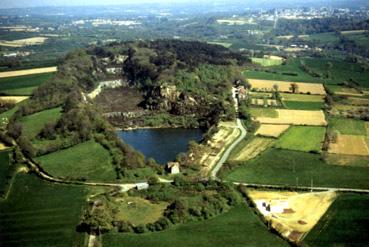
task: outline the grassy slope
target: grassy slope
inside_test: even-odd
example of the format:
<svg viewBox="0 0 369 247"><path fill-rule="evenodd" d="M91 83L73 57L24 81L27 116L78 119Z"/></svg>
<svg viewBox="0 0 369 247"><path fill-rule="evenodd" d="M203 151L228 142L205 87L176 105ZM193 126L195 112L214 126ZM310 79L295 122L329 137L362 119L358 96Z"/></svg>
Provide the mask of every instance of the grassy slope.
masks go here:
<svg viewBox="0 0 369 247"><path fill-rule="evenodd" d="M50 79L53 75L53 73L45 73L43 74L39 74L23 76L16 77L2 78L0 80L0 92L2 92L11 95L31 95L33 90L46 81Z"/></svg>
<svg viewBox="0 0 369 247"><path fill-rule="evenodd" d="M281 136L275 145L275 147L279 148L292 150L303 151L307 152L312 151L321 152L322 143L324 140L326 128L322 127L317 127L297 126L293 126L288 129L286 133Z"/></svg>
<svg viewBox="0 0 369 247"><path fill-rule="evenodd" d="M273 234L269 233L267 229L258 218L251 209L245 206L240 206L230 210L230 211L207 221L195 222L177 226L163 232L149 233L139 235L135 234L123 234L115 233L104 235L102 245L112 247L126 246L135 247L153 246L168 247L194 246L199 247L218 247L225 246L234 247L257 246L288 246L288 244Z"/></svg>
<svg viewBox="0 0 369 247"><path fill-rule="evenodd" d="M5 191L11 175L14 170L11 166L10 168L9 159L9 150L2 150L4 151L0 151L0 198Z"/></svg>
<svg viewBox="0 0 369 247"><path fill-rule="evenodd" d="M55 176L62 177L71 177L75 178L84 177L88 179L102 181L111 181L115 179L116 175L112 166L109 152L99 144L93 141L89 141L69 148L39 157L38 160L46 171Z"/></svg>
<svg viewBox="0 0 369 247"><path fill-rule="evenodd" d="M14 184L7 200L0 203L0 246L15 247L15 246L30 247L57 247L82 246L83 236L76 234L75 228L79 221L80 214L85 201L84 197L85 193L83 187L66 186L53 184L43 181L32 175L18 174Z"/></svg>
<svg viewBox="0 0 369 247"><path fill-rule="evenodd" d="M325 164L321 159L321 155L302 152L277 149L271 148L256 158L233 170L229 173L224 175L224 178L229 181L270 184L287 185L295 186L297 177L300 186L310 186L311 179L313 179L314 186L339 187L352 188L362 188L369 189L369 169L361 167L345 167Z"/></svg>
<svg viewBox="0 0 369 247"><path fill-rule="evenodd" d="M367 135L367 131L366 129L365 122L363 121L351 119L339 118L330 118L329 121L329 128L340 133L340 134L353 135Z"/></svg>
<svg viewBox="0 0 369 247"><path fill-rule="evenodd" d="M56 121L61 115L61 108L52 108L54 109L47 110L30 115L22 118L21 122L23 126L23 131L28 138L32 139L38 135L45 125L47 123L51 121Z"/></svg>
<svg viewBox="0 0 369 247"><path fill-rule="evenodd" d="M311 230L304 240L305 246L367 246L369 242L369 236L367 233L369 222L369 213L368 209L369 201L369 195L343 194L336 199L327 212L320 220L316 226Z"/></svg>

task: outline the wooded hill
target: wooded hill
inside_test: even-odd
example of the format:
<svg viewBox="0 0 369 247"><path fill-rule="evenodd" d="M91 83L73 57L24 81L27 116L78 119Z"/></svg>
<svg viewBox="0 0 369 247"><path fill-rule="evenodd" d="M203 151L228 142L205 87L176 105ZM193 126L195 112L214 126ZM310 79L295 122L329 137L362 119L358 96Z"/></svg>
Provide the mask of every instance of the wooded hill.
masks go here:
<svg viewBox="0 0 369 247"><path fill-rule="evenodd" d="M58 71L53 78L35 90L30 100L20 105L8 123L7 134L15 139L26 156L34 157L58 151L92 139L99 143L108 150L112 157L112 161L118 176L124 176L127 169L140 168L146 165L143 156L122 142L117 136L114 129L106 120L86 95L97 87L99 82L107 79L106 68L110 66L122 68L121 73L114 76L127 82L127 86L139 90L143 95L142 107L154 114L165 112L167 121L186 116L198 126L208 128L218 123L221 118L233 119L235 115L231 95L231 87L233 82L242 78L237 66L249 64L249 59L243 55L234 53L223 47L196 42L172 41L162 41L142 42L116 43L103 47L93 47L83 50L78 50L68 54L58 67ZM31 133L24 124L25 118L35 118L36 114L40 113L53 120L46 120ZM7 141L6 135L2 133L3 142ZM53 112L54 117L48 117L48 112Z"/></svg>

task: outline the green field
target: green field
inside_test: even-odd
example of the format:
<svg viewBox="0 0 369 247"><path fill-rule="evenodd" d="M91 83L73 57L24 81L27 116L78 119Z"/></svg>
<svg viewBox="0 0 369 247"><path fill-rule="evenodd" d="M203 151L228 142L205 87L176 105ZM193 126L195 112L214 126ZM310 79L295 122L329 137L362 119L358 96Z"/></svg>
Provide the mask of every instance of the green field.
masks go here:
<svg viewBox="0 0 369 247"><path fill-rule="evenodd" d="M41 180L34 175L18 174L7 200L0 202L0 246L13 247L21 246L22 247L60 247L83 246L84 234L77 234L75 229L78 224L82 209L85 204L85 191L84 187L67 186L48 183Z"/></svg>
<svg viewBox="0 0 369 247"><path fill-rule="evenodd" d="M266 58L252 58L252 62L258 64L259 64L265 67L272 66L276 66L281 65L283 61L282 60Z"/></svg>
<svg viewBox="0 0 369 247"><path fill-rule="evenodd" d="M301 37L301 39L308 41L314 41L316 42L325 44L330 43L338 43L339 41L339 37L333 32L329 32L325 33L320 33L308 35Z"/></svg>
<svg viewBox="0 0 369 247"><path fill-rule="evenodd" d="M329 129L339 132L340 134L351 135L367 135L367 129L366 131L365 121L351 119L339 118L329 118L328 123L329 121Z"/></svg>
<svg viewBox="0 0 369 247"><path fill-rule="evenodd" d="M204 221L194 222L176 226L168 230L161 232L147 233L138 235L134 234L111 233L103 236L103 246L116 247L124 246L137 247L151 246L170 247L194 246L199 247L213 247L230 246L234 247L257 246L271 246L275 247L282 246L289 246L286 242L275 235L271 234L251 209L246 206L238 206L223 214L212 219Z"/></svg>
<svg viewBox="0 0 369 247"><path fill-rule="evenodd" d="M317 152L321 152L322 144L324 140L326 128L322 127L318 127L296 126L292 126L279 138L275 145L276 148L308 152L312 151Z"/></svg>
<svg viewBox="0 0 369 247"><path fill-rule="evenodd" d="M300 110L321 110L323 107L323 103L319 102L311 102L293 101L284 101L284 105L285 105L287 109Z"/></svg>
<svg viewBox="0 0 369 247"><path fill-rule="evenodd" d="M55 108L51 109L36 113L22 118L21 121L23 128L23 132L28 138L32 139L37 136L44 127L46 123L50 122L51 121L56 121L60 118L61 114L61 108Z"/></svg>
<svg viewBox="0 0 369 247"><path fill-rule="evenodd" d="M369 87L369 71L362 71L361 66L358 64L348 62L340 60L333 60L317 58L291 58L293 59L288 59L286 65L272 66L268 67L268 72L261 70L253 70L245 71L244 74L247 78L254 79L279 80L284 81L310 82L313 83L324 83L336 85L337 84L352 79L364 87ZM301 60L314 71L324 76L320 78L314 77L303 71L300 67L300 62ZM332 63L332 68L328 69L327 64ZM326 77L327 71L331 72L329 78ZM291 73L296 75L288 75Z"/></svg>
<svg viewBox="0 0 369 247"><path fill-rule="evenodd" d="M334 202L326 213L304 239L304 246L367 246L369 242L368 228L369 222L369 213L368 209L369 201L369 195L347 194L341 194Z"/></svg>
<svg viewBox="0 0 369 247"><path fill-rule="evenodd" d="M54 73L42 73L44 74L39 74L23 76L15 77L4 78L0 78L0 92L3 93L10 95L31 95L34 89L51 78L53 78L52 77Z"/></svg>
<svg viewBox="0 0 369 247"><path fill-rule="evenodd" d="M110 153L99 144L93 141L89 141L60 151L38 157L37 160L41 163L43 168L49 173L54 176L60 177L79 178L84 178L99 181L112 181L117 177L111 163Z"/></svg>
<svg viewBox="0 0 369 247"><path fill-rule="evenodd" d="M320 102L320 103L324 102L324 96L319 95L315 95L297 94L285 93L281 93L281 95L284 101L292 101L309 102Z"/></svg>
<svg viewBox="0 0 369 247"><path fill-rule="evenodd" d="M278 118L279 114L278 113L275 109L267 108L249 108L249 112L252 116L257 117L263 117Z"/></svg>
<svg viewBox="0 0 369 247"><path fill-rule="evenodd" d="M244 163L242 166L236 168L222 177L228 181L243 182L265 184L270 184L296 186L297 178L299 186L310 186L313 178L313 186L330 187L357 188L362 188L369 189L369 169L366 167L348 167L344 166L328 165L323 162L320 154L315 154L303 152L278 149L271 148L254 159Z"/></svg>

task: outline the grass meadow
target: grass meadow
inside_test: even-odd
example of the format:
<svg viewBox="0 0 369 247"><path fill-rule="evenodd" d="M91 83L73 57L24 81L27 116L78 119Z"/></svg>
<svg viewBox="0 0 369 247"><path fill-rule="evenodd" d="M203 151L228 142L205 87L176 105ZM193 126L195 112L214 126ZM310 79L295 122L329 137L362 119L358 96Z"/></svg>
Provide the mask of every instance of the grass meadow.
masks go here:
<svg viewBox="0 0 369 247"><path fill-rule="evenodd" d="M318 246L316 247L325 246L367 246L369 239L369 235L367 234L369 222L369 213L368 209L369 201L369 195L347 194L342 194L336 199L326 213L304 239L304 246Z"/></svg>
<svg viewBox="0 0 369 247"><path fill-rule="evenodd" d="M52 175L57 177L82 178L97 181L112 181L117 177L111 163L111 158L109 152L100 145L94 141L87 141L89 142L82 143L69 148L38 157L37 159L45 170Z"/></svg>
<svg viewBox="0 0 369 247"><path fill-rule="evenodd" d="M32 139L37 136L44 127L46 123L50 122L51 121L56 121L60 118L61 114L61 108L59 107L60 108L55 108L36 113L22 118L21 121L23 127L23 131L26 136L31 139Z"/></svg>
<svg viewBox="0 0 369 247"><path fill-rule="evenodd" d="M8 149L9 150L4 150L0 151L0 198L5 194L7 190L11 179L13 175L15 170L15 166L11 166L10 159L10 150Z"/></svg>
<svg viewBox="0 0 369 247"><path fill-rule="evenodd" d="M279 138L275 145L276 148L308 152L321 152L322 144L324 140L326 129L323 127L319 127L297 126L292 126Z"/></svg>
<svg viewBox="0 0 369 247"><path fill-rule="evenodd" d="M272 66L268 67L268 72L259 70L257 71L253 70L245 71L244 74L247 78L254 79L276 80L301 82L322 83L331 84L335 85L351 79L355 81L364 87L369 87L369 82L367 79L369 76L369 71L363 71L359 64L352 63L341 60L333 60L317 58L291 58L293 59L288 59L286 65ZM315 72L319 73L323 76L320 78L314 77L303 71L300 67L300 62L301 60ZM332 64L332 68L328 68L328 63ZM330 75L330 77L326 76L328 70Z"/></svg>
<svg viewBox="0 0 369 247"><path fill-rule="evenodd" d="M293 101L284 101L284 105L285 105L287 109L300 110L321 110L323 107L323 103L321 102L311 102Z"/></svg>
<svg viewBox="0 0 369 247"><path fill-rule="evenodd" d="M85 189L82 187L68 186L48 183L33 175L21 174L17 174L13 186L7 200L0 202L0 246L13 247L51 247L60 247L83 246L84 235L76 233L76 226L78 225L83 206L85 205Z"/></svg>
<svg viewBox="0 0 369 247"><path fill-rule="evenodd" d="M286 242L275 235L269 232L267 228L250 208L246 206L239 206L231 209L227 212L209 220L197 222L191 222L186 224L175 226L165 231L141 234L132 234L110 233L103 236L103 246L116 247L124 246L137 247L151 246L170 247L176 246L177 247L194 246L198 247L231 246L235 247L254 246L271 246L275 247L282 246L289 246Z"/></svg>
<svg viewBox="0 0 369 247"><path fill-rule="evenodd" d="M263 117L278 118L279 114L278 113L275 109L269 108L249 108L249 113L254 117Z"/></svg>
<svg viewBox="0 0 369 247"><path fill-rule="evenodd" d="M267 184L292 186L296 186L297 182L301 186L310 186L313 179L313 186L329 187L358 188L369 189L369 169L366 167L352 167L329 165L323 162L320 154L315 154L298 151L294 151L271 148L254 159L244 163L240 166L223 175L223 178L228 181Z"/></svg>
<svg viewBox="0 0 369 247"><path fill-rule="evenodd" d="M34 89L35 89L40 85L50 79L51 79L54 73L45 73L41 74L38 74L22 76L5 78L0 78L0 92L9 95L31 95Z"/></svg>
<svg viewBox="0 0 369 247"><path fill-rule="evenodd" d="M329 129L330 129L344 135L367 135L367 131L365 123L365 121L350 119L333 117L329 119Z"/></svg>

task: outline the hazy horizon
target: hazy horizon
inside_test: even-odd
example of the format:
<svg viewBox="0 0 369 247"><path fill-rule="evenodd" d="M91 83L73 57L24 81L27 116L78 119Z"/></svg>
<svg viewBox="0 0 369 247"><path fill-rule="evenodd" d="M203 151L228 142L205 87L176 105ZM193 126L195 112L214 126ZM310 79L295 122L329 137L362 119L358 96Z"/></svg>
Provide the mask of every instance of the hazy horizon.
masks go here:
<svg viewBox="0 0 369 247"><path fill-rule="evenodd" d="M107 0L103 1L97 0L54 0L56 1L48 0L18 0L14 1L10 0L3 0L0 9L19 8L46 7L56 7L79 6L111 6L115 5L136 4L155 3L172 5L177 3L195 3L192 1L186 0L120 0ZM337 4L346 4L355 2L358 4L363 4L367 1L359 0L330 0L326 1L320 0L307 0L303 2L296 0L264 0L255 2L251 0L242 0L244 1L236 0L199 0L195 2L196 3L230 4L236 3L245 5L249 4L254 6L278 3L282 4L286 4L307 5L311 3L315 3L323 5Z"/></svg>

